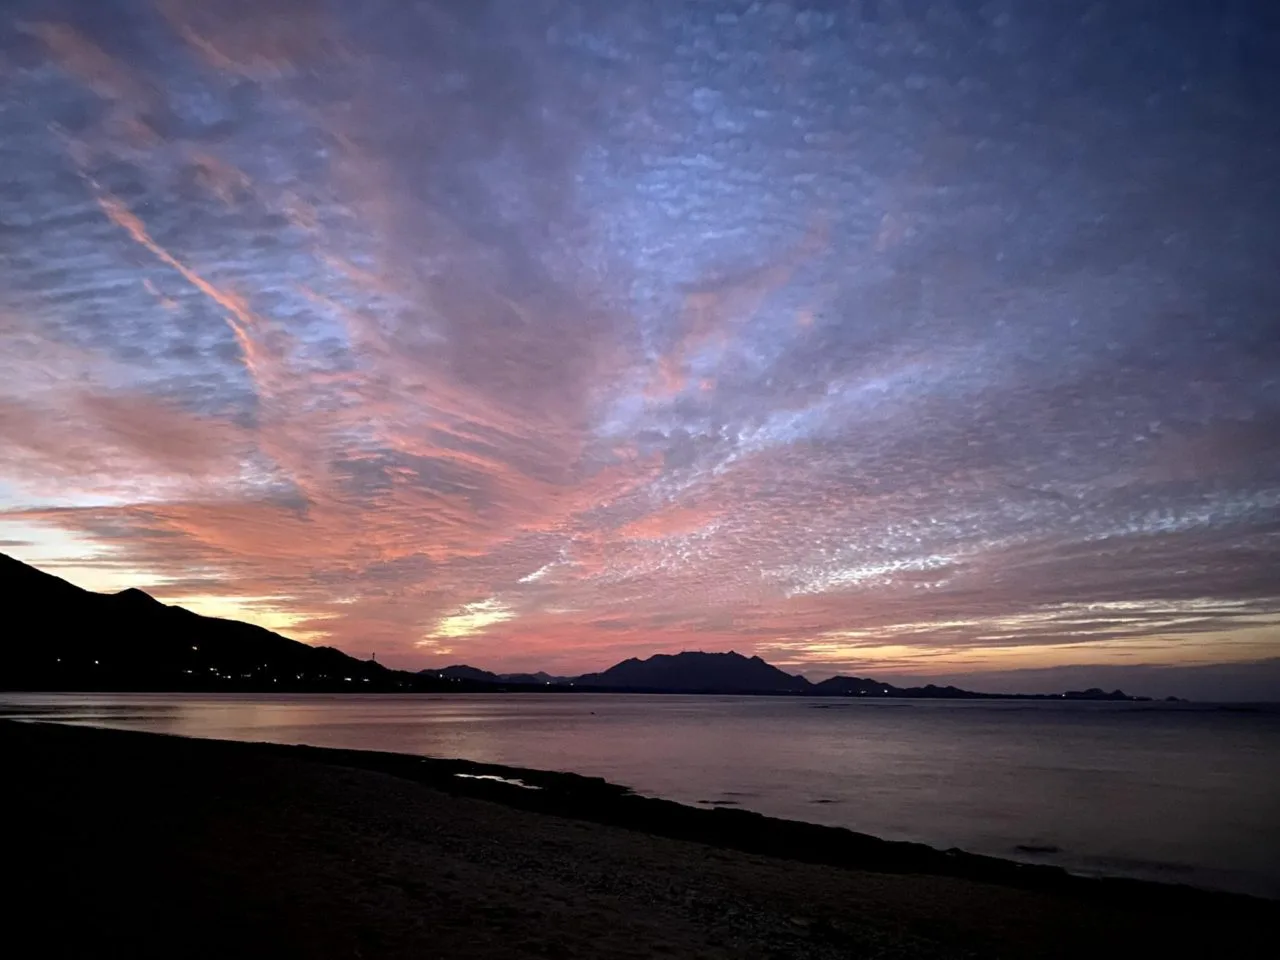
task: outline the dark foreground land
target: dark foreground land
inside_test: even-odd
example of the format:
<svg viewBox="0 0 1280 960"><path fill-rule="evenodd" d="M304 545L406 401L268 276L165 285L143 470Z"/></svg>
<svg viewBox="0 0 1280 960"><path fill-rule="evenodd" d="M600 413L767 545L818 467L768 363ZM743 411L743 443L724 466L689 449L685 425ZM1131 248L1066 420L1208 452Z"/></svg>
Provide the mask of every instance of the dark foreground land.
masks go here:
<svg viewBox="0 0 1280 960"><path fill-rule="evenodd" d="M1087 881L1049 870L1027 869L730 811L697 810L631 796L598 780L383 754L220 742L0 721L6 895L0 899L0 934L7 956L42 957L468 958L1122 956L1271 956L1276 903L1124 881ZM542 787L537 791L457 774L502 773Z"/></svg>

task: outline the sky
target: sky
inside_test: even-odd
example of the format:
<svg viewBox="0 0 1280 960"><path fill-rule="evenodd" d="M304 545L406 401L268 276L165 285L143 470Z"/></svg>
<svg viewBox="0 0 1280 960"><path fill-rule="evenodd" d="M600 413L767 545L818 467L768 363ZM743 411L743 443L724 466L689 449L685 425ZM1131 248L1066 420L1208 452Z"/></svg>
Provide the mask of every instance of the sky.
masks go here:
<svg viewBox="0 0 1280 960"><path fill-rule="evenodd" d="M859 0L800 3L727 0L9 0L0 26L0 549L94 590L140 586L162 599L411 669L462 662L499 670L586 671L657 652L737 649L806 675L1015 679L1052 688L1067 676L1206 677L1266 670L1280 688L1280 12L1264 0Z"/></svg>

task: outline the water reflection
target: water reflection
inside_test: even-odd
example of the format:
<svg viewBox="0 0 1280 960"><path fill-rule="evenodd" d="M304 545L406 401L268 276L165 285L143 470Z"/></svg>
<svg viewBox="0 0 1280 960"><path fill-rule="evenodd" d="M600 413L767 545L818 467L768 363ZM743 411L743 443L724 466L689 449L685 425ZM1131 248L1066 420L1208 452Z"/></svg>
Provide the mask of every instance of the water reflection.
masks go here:
<svg viewBox="0 0 1280 960"><path fill-rule="evenodd" d="M14 695L0 695L0 715L195 736L401 752L579 773L625 784L643 793L711 806L738 806L770 814L851 828L881 836L1064 865L1085 872L1120 873L1280 895L1280 780L1272 773L1280 748L1280 715L1264 710L1248 714L1143 704L1071 703L825 702L779 698L522 695L379 696L339 695Z"/></svg>

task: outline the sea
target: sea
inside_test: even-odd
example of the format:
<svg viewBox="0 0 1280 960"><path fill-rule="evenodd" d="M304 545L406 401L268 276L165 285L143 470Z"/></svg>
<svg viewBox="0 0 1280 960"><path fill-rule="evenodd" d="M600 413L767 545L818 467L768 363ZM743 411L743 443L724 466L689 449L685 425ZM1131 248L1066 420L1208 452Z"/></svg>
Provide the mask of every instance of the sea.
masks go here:
<svg viewBox="0 0 1280 960"><path fill-rule="evenodd" d="M601 777L645 794L701 806L735 806L778 817L844 827L875 836L1064 867L1080 874L1127 876L1280 898L1280 705L1079 702L858 700L817 698L594 694L392 695L21 694L0 694L0 716L223 739L376 750L569 772Z"/></svg>

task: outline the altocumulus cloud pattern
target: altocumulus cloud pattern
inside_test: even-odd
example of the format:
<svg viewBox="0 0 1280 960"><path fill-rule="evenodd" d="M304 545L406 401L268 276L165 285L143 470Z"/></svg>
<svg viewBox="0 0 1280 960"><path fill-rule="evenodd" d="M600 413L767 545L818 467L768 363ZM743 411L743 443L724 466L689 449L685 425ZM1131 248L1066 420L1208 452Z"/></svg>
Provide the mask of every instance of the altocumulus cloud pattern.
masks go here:
<svg viewBox="0 0 1280 960"><path fill-rule="evenodd" d="M453 660L576 671L659 650L737 648L798 669L933 673L1085 663L1209 663L1275 656L1280 615L1280 104L1280 15L1265 1L855 0L848 2L253 0L16 0L0 21L0 537L7 551L102 590L141 583L163 598L413 667Z"/></svg>

